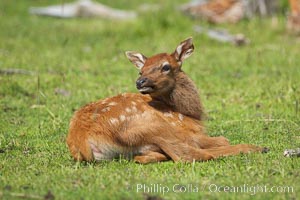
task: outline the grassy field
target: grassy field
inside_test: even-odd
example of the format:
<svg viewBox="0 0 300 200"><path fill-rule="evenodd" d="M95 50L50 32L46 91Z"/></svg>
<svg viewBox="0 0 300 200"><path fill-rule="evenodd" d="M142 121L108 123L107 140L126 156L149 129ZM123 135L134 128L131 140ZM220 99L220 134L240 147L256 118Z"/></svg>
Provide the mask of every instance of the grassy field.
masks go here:
<svg viewBox="0 0 300 200"><path fill-rule="evenodd" d="M109 21L98 19L73 19L65 20L28 15L29 6L41 6L62 2L59 0L0 0L0 69L22 69L32 72L28 74L0 75L0 199L173 199L298 199L300 194L300 158L284 158L283 149L300 147L300 39L285 32L285 16L279 16L276 22L269 19L244 21L236 25L226 25L220 26L234 33L243 33L252 40L250 45L243 47L236 47L214 41L193 31L193 25L212 26L189 18L174 9L183 1L175 0L153 0L148 2L161 4L161 10L141 13L137 20L125 22ZM138 72L124 56L125 50L136 50L148 55L161 52L172 52L178 43L189 36L194 37L195 53L185 63L183 67L195 82L201 93L202 100L209 117L206 123L210 135L215 136L222 135L229 138L232 144L249 143L268 147L272 150L267 154L253 154L224 158L213 161L188 164L168 162L145 165L141 165L125 160L95 163L77 163L72 160L65 143L69 121L74 111L86 103L124 92L136 92L135 83ZM102 2L115 7L127 9L137 9L141 2L137 0L128 0L113 1L103 0ZM239 187L240 191L233 191Z"/></svg>

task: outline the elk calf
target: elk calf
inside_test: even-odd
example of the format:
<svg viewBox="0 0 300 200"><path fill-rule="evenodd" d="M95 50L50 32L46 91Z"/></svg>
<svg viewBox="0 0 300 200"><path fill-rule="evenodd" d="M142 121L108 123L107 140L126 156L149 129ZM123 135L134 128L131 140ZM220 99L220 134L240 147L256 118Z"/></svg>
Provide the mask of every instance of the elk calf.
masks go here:
<svg viewBox="0 0 300 200"><path fill-rule="evenodd" d="M67 139L67 144L74 159L79 161L106 160L122 157L127 158L134 158L135 161L141 163L148 163L168 160L179 161L205 161L219 157L264 150L263 148L246 144L235 145L231 146L226 138L222 137L211 137L207 136L201 121L203 116L203 108L200 101L197 89L192 81L182 70L182 62L192 54L194 49L191 37L178 45L174 52L170 54L164 53L158 54L148 58L141 53L133 52L126 52L128 59L139 69L140 75L136 82L136 86L141 94L135 94L127 93L88 104L77 111L74 115L70 123L69 133Z"/></svg>

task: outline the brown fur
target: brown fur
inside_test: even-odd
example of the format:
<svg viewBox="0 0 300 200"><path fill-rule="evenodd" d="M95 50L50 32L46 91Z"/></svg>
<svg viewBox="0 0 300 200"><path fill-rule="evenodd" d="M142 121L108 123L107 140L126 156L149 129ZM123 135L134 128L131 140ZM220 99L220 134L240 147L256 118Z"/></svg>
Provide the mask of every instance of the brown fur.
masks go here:
<svg viewBox="0 0 300 200"><path fill-rule="evenodd" d="M288 17L287 24L287 28L292 32L298 34L300 33L300 0L289 0L290 7L291 11Z"/></svg>
<svg viewBox="0 0 300 200"><path fill-rule="evenodd" d="M218 15L220 15L224 13L233 5L239 1L237 0L212 0L206 4L202 5L201 9L205 9L209 10L214 13Z"/></svg>
<svg viewBox="0 0 300 200"><path fill-rule="evenodd" d="M144 55L134 52L127 52L128 58L140 69L141 75L137 81L145 80L137 87L146 94L129 94L127 93L88 104L77 111L71 120L67 143L73 158L80 161L104 160L116 158L122 156L126 158L134 158L135 162L146 163L170 160L177 161L204 161L223 156L236 155L242 152L247 153L253 151L261 151L264 149L253 145L243 144L231 146L226 138L222 137L210 137L206 135L201 119L203 115L204 111L199 99L197 90L194 84L181 69L182 61L192 53L193 49L192 39L190 38L181 43L172 54L159 54L147 59ZM165 65L171 66L169 70L163 70Z"/></svg>
<svg viewBox="0 0 300 200"><path fill-rule="evenodd" d="M205 19L210 22L213 23L223 23L227 22L234 23L238 22L243 16L243 10L242 3L238 0L211 0L206 3L197 5L193 5L185 9L185 12L195 17L199 17Z"/></svg>

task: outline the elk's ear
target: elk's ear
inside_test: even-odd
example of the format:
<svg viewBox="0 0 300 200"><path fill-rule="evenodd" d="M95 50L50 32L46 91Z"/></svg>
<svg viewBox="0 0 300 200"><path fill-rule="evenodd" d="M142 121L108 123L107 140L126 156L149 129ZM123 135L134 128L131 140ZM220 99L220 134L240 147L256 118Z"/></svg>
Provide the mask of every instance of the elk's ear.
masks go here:
<svg viewBox="0 0 300 200"><path fill-rule="evenodd" d="M127 51L125 52L127 57L129 60L130 61L139 69L143 69L142 68L144 65L147 59L143 54L137 52L131 51Z"/></svg>
<svg viewBox="0 0 300 200"><path fill-rule="evenodd" d="M192 37L189 38L181 42L177 47L173 54L177 61L180 62L181 62L187 58L193 53L194 49L194 47Z"/></svg>

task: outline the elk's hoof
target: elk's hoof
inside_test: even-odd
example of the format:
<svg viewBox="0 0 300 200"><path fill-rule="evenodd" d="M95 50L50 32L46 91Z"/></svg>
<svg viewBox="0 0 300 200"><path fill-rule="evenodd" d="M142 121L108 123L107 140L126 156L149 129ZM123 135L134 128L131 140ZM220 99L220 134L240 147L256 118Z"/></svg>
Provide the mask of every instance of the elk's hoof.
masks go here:
<svg viewBox="0 0 300 200"><path fill-rule="evenodd" d="M261 151L261 153L267 153L271 150L267 147L263 147Z"/></svg>

